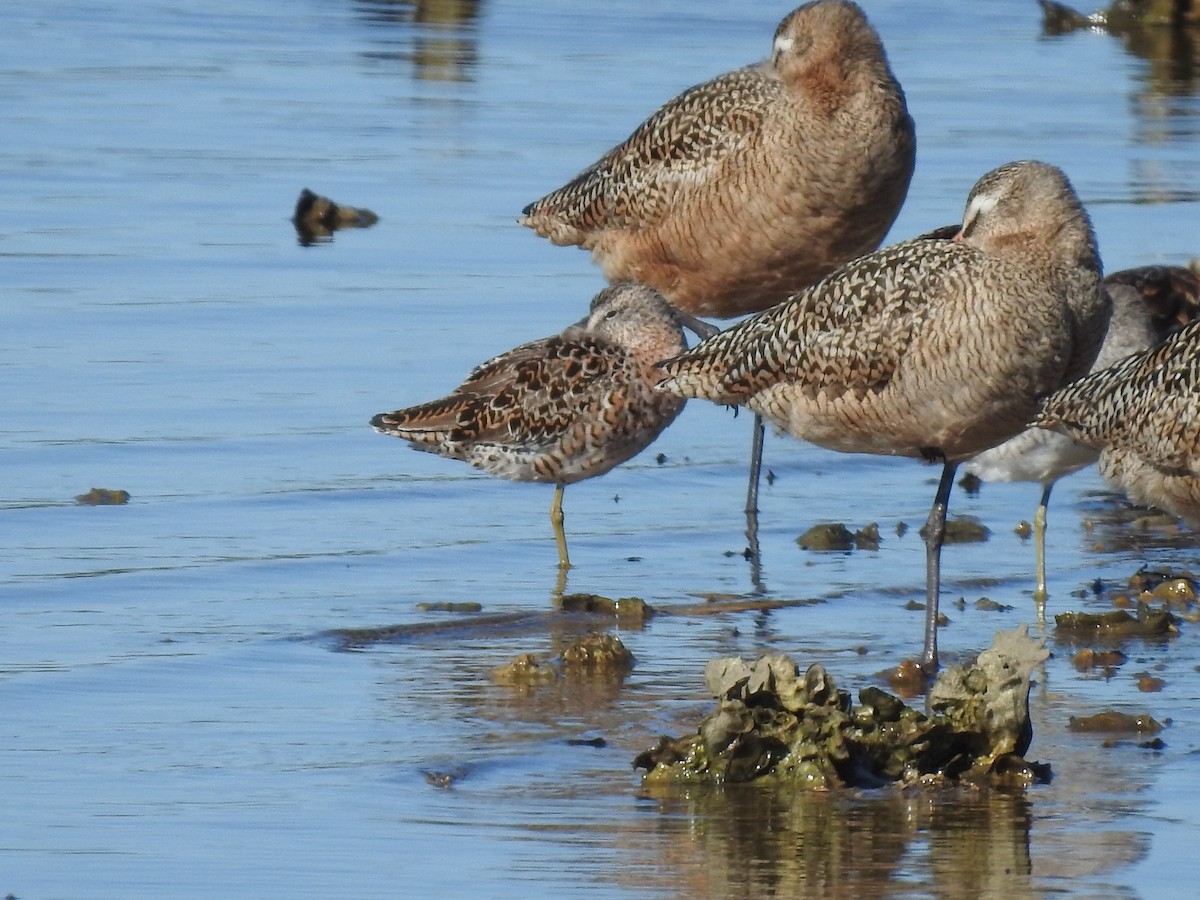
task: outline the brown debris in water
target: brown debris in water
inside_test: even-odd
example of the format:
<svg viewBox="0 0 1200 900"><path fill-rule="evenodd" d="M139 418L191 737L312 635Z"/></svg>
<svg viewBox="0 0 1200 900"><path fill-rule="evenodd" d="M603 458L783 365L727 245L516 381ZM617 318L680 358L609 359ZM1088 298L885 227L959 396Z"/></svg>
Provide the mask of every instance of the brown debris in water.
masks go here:
<svg viewBox="0 0 1200 900"><path fill-rule="evenodd" d="M126 505L132 496L126 490L117 490L93 487L87 493L78 495L74 499L78 505L100 506L107 505Z"/></svg>
<svg viewBox="0 0 1200 900"><path fill-rule="evenodd" d="M952 665L942 672L930 691L931 717L918 712L876 686L861 688L857 707L819 662L802 672L785 654L767 654L750 664L738 658L712 659L705 669L705 684L718 701L716 710L704 718L693 735L676 738L666 737L634 759L634 766L646 769L644 784L720 784L749 781L790 788L821 790L854 786L933 784L951 780L1024 784L1048 777L1048 768L1021 760L1032 736L1027 710L1031 672L1049 654L1023 627L1011 632L998 632L992 647L980 654L974 665Z"/></svg>
<svg viewBox="0 0 1200 900"><path fill-rule="evenodd" d="M1157 734L1164 727L1147 713L1130 714L1114 710L1107 710L1090 716L1082 717L1069 716L1068 727L1071 731L1085 733L1133 733L1141 735Z"/></svg>
<svg viewBox="0 0 1200 900"><path fill-rule="evenodd" d="M368 209L340 205L306 188L301 191L296 204L292 220L301 246L309 246L315 243L331 241L334 231L347 228L368 228L379 220L378 215Z"/></svg>

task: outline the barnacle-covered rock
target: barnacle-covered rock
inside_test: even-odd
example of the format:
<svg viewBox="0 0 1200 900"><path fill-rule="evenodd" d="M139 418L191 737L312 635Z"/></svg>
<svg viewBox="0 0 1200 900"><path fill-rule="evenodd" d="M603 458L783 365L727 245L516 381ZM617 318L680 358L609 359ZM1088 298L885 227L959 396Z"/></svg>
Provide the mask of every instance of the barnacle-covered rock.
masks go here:
<svg viewBox="0 0 1200 900"><path fill-rule="evenodd" d="M1031 672L1048 654L1023 628L1013 632L998 632L994 645L969 666L951 666L941 674L930 695L931 716L923 715L876 686L861 689L857 707L819 662L802 672L786 654L767 654L752 662L731 658L709 661L705 673L705 685L717 699L717 708L702 720L693 736L666 738L634 759L634 766L646 769L646 784L719 784L754 781L794 788L825 790L843 786L874 786L951 778L984 780L1002 769L1006 783L1022 782L1021 771L1036 775L1039 770L1019 759L1029 746L1028 696Z"/></svg>
<svg viewBox="0 0 1200 900"><path fill-rule="evenodd" d="M565 674L581 673L586 674L625 676L634 666L634 656L615 635L604 633L591 633L572 640L561 653L561 665Z"/></svg>

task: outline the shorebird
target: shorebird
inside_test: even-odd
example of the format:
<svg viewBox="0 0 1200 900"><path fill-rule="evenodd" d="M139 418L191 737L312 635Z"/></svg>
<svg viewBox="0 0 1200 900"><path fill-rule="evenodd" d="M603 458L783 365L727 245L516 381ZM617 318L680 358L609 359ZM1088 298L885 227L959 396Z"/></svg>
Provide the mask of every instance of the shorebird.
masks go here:
<svg viewBox="0 0 1200 900"><path fill-rule="evenodd" d="M1200 280L1189 269L1181 267L1147 266L1115 273L1105 278L1104 284L1113 302L1113 311L1104 342L1092 368L1093 372L1106 368L1121 358L1154 346L1195 317L1200 306ZM1045 556L1045 534L1047 509L1052 489L1058 480L1095 463L1100 455L1098 450L1080 443L1063 433L1037 428L1031 428L970 460L963 467L984 481L1031 481L1041 485L1042 492L1033 523L1036 575L1035 600L1041 611L1048 597Z"/></svg>
<svg viewBox="0 0 1200 900"><path fill-rule="evenodd" d="M562 570L570 566L563 524L562 501L564 485L601 475L643 451L675 419L685 400L653 389L662 376L655 363L687 349L677 312L653 288L627 282L606 287L592 299L589 315L560 334L525 343L477 366L460 386L444 398L373 417L370 424L381 432L405 439L413 448L465 461L492 474L512 480L550 483L556 486L550 512Z"/></svg>
<svg viewBox="0 0 1200 900"><path fill-rule="evenodd" d="M732 317L767 309L850 260L879 247L906 197L915 162L914 126L880 40L859 6L846 0L818 0L796 8L777 26L770 58L687 89L657 110L624 140L566 184L524 208L519 222L556 244L587 248L610 280L633 280L656 287L674 306L695 316ZM762 435L762 419L756 418L747 512L756 510Z"/></svg>
<svg viewBox="0 0 1200 900"><path fill-rule="evenodd" d="M1156 347L1145 350L1071 384L1049 396L1033 424L1043 428L1053 428L1100 451L1100 474L1123 490L1133 503L1160 508L1200 528L1200 321L1194 321Z"/></svg>
<svg viewBox="0 0 1200 900"><path fill-rule="evenodd" d="M658 389L729 405L746 405L794 436L834 450L906 456L944 463L925 531L927 566L925 642L920 665L931 674L937 667L937 613L946 508L958 463L1023 431L1038 408L1036 399L1086 373L1098 352L1112 306L1101 286L1101 265L1091 224L1066 176L1055 167L1033 160L1004 164L980 178L968 196L962 226L954 240L920 238L890 246L849 263L778 306L744 320L661 366L667 376Z"/></svg>

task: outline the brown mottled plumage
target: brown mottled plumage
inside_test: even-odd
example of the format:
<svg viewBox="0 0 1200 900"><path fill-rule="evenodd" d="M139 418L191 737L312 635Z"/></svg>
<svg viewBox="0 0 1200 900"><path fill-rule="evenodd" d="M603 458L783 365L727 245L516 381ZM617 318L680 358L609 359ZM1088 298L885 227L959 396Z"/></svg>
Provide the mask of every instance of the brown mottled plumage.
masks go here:
<svg viewBox="0 0 1200 900"><path fill-rule="evenodd" d="M590 249L610 280L634 280L656 287L677 307L695 315L726 317L768 308L848 260L876 248L892 224L907 193L915 158L914 131L901 88L890 71L880 40L858 6L844 0L818 0L795 9L778 25L772 58L690 88L660 108L624 141L563 187L526 207L520 222L555 243Z"/></svg>
<svg viewBox="0 0 1200 900"><path fill-rule="evenodd" d="M417 449L465 461L492 474L513 480L552 483L557 487L551 511L563 567L569 565L561 518L562 485L601 475L645 449L679 413L685 401L653 389L661 374L654 364L687 348L676 313L656 291L643 285L624 283L605 288L592 300L589 315L560 334L523 344L479 365L455 391L442 399L376 416L370 422L378 431L406 439Z"/></svg>
<svg viewBox="0 0 1200 900"><path fill-rule="evenodd" d="M1090 223L1064 173L1041 162L1010 162L980 178L969 195L961 231L956 240L918 239L897 244L856 260L774 308L739 323L662 366L668 377L658 388L726 404L746 405L797 437L835 450L942 459L946 463L927 529L927 613L924 667L936 668L936 613L945 509L957 463L1021 432L1037 409L1037 398L1084 374L1095 359L1112 307L1101 287L1100 262Z"/></svg>
<svg viewBox="0 0 1200 900"><path fill-rule="evenodd" d="M859 6L847 0L817 0L794 9L777 26L770 58L689 88L656 111L627 138L567 184L526 207L519 221L556 244L587 248L610 280L632 280L656 286L675 307L697 316L729 317L767 309L849 260L879 247L903 204L915 164L915 133L902 90L890 69L882 43ZM748 514L756 512L763 420L756 414L747 505Z"/></svg>
<svg viewBox="0 0 1200 900"><path fill-rule="evenodd" d="M1104 284L1113 302L1113 311L1103 344L1092 368L1093 373L1107 367L1123 357L1156 345L1196 317L1200 301L1200 280L1187 268L1155 265L1120 271L1105 277ZM1048 596L1045 559L1046 512L1052 489L1057 480L1096 462L1100 455L1098 450L1077 442L1065 434L1038 428L1031 428L970 460L965 469L985 481L1033 481L1042 485L1042 493L1033 524L1037 584L1034 593L1040 611Z"/></svg>
<svg viewBox="0 0 1200 900"><path fill-rule="evenodd" d="M1043 428L1054 428L1100 451L1101 475L1124 490L1134 503L1161 508L1200 527L1200 321L1194 321L1158 346L1134 355L1069 385L1049 396L1033 424Z"/></svg>

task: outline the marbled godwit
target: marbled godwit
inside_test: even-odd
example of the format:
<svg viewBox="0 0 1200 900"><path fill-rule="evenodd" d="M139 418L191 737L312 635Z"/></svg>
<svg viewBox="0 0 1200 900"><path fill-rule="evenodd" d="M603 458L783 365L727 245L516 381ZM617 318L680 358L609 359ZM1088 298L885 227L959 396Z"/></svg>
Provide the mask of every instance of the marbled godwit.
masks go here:
<svg viewBox="0 0 1200 900"><path fill-rule="evenodd" d="M937 667L936 622L946 507L958 463L1023 431L1037 409L1037 399L1087 371L1097 354L1112 306L1101 287L1100 262L1090 222L1063 172L1042 162L1009 163L983 176L971 190L957 240L915 239L861 257L776 307L745 320L662 366L668 377L658 388L723 404L746 405L795 436L834 450L898 455L943 461L943 471L927 524L927 609L922 666L929 672Z"/></svg>
<svg viewBox="0 0 1200 900"><path fill-rule="evenodd" d="M603 474L644 450L681 411L684 400L655 390L653 384L663 376L654 364L687 348L676 311L651 287L621 282L604 289L592 300L589 315L557 335L526 343L482 363L448 397L373 417L371 423L378 431L404 438L417 449L468 462L494 475L513 480L555 484L551 513L562 568L570 566L563 526L562 497L564 485Z"/></svg>
<svg viewBox="0 0 1200 900"><path fill-rule="evenodd" d="M675 307L697 316L731 317L769 308L847 261L879 247L906 197L915 162L915 128L878 36L858 6L846 0L818 0L796 8L777 26L771 58L692 87L662 106L622 142L565 185L526 207L519 221L558 245L577 245L590 251L610 280L632 280L655 286ZM763 424L757 415L747 512L755 510Z"/></svg>
<svg viewBox="0 0 1200 900"><path fill-rule="evenodd" d="M1113 314L1101 349L1092 368L1093 372L1106 368L1122 358L1155 345L1195 317L1200 303L1200 280L1188 269L1181 267L1147 266L1111 274L1103 281L1113 301ZM1033 595L1040 611L1047 600L1045 552L1046 513L1051 492L1057 480L1097 462L1099 451L1078 442L1063 433L1032 428L968 461L964 469L985 481L1031 481L1041 484L1042 493L1033 524L1037 586Z"/></svg>
<svg viewBox="0 0 1200 900"><path fill-rule="evenodd" d="M1200 321L1194 321L1158 346L1126 358L1105 369L1093 373L1050 395L1033 424L1043 428L1054 428L1100 451L1101 475L1122 489L1134 503L1164 509L1200 527Z"/></svg>

